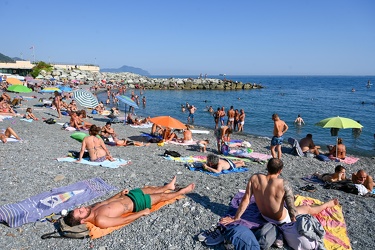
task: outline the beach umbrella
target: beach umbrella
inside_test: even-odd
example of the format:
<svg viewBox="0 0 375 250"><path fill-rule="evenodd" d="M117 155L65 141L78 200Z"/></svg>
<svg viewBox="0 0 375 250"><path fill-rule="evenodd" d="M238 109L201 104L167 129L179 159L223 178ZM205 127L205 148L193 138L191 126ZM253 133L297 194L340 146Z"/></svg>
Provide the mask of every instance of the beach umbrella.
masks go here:
<svg viewBox="0 0 375 250"><path fill-rule="evenodd" d="M47 87L40 91L42 93L54 93L56 91L60 93L62 92L59 88L53 87Z"/></svg>
<svg viewBox="0 0 375 250"><path fill-rule="evenodd" d="M324 119L315 124L315 125L323 128L327 128L336 129L336 132L334 129L331 133L336 136L336 157L337 155L337 148L338 134L338 129L355 128L360 128L364 127L361 124L354 120L349 118L342 117L336 116L338 117L332 117Z"/></svg>
<svg viewBox="0 0 375 250"><path fill-rule="evenodd" d="M97 98L91 92L84 90L80 89L73 92L73 98L82 106L88 108L94 108L99 105Z"/></svg>
<svg viewBox="0 0 375 250"><path fill-rule="evenodd" d="M120 101L118 102L124 103L125 107L124 114L125 112L125 121L124 121L126 124L126 111L127 105L128 105L134 108L139 108L137 104L129 97L124 95L120 95L115 97Z"/></svg>
<svg viewBox="0 0 375 250"><path fill-rule="evenodd" d="M8 84L15 85L23 85L23 84L19 79L15 78L7 78L6 80Z"/></svg>
<svg viewBox="0 0 375 250"><path fill-rule="evenodd" d="M72 88L71 88L67 86L60 86L59 89L64 92L72 92L73 91Z"/></svg>
<svg viewBox="0 0 375 250"><path fill-rule="evenodd" d="M157 125L170 128L173 129L186 129L186 125L174 118L169 116L160 116L149 119L151 122L156 124Z"/></svg>
<svg viewBox="0 0 375 250"><path fill-rule="evenodd" d="M32 92L32 89L29 88L25 86L21 85L12 85L8 87L7 90L12 92L23 93L28 93Z"/></svg>

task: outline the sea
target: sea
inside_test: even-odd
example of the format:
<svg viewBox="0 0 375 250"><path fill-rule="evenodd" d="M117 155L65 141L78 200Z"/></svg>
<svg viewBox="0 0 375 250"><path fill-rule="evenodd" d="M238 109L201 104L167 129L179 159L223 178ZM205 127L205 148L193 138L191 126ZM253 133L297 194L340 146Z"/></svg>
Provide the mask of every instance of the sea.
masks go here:
<svg viewBox="0 0 375 250"><path fill-rule="evenodd" d="M276 113L289 125L289 130L284 134L285 141L290 137L300 140L311 132L315 143L325 149L327 145L336 144L336 137L330 135L330 129L318 127L316 123L323 119L337 116L350 118L359 122L364 126L359 136L350 129L340 129L338 136L342 138L349 154L371 157L375 156L375 86L368 85L368 81L375 83L375 76L263 76L227 75L225 76L206 76L210 78L226 79L245 83L252 83L261 84L264 88L247 90L145 90L141 95L140 90L136 89L135 94L146 98L146 106L143 106L141 100L139 107L135 112L137 116L147 117L162 116L167 115L178 119L187 124L188 111L182 112L181 105L188 103L197 107L195 115L194 125L214 129L215 125L213 116L207 110L210 105L215 111L219 107L224 106L226 111L232 106L236 109L244 109L246 116L244 128L244 132L255 136L272 138L273 128L272 114ZM155 78L197 78L197 76L175 75L149 76ZM305 120L305 125L298 126L293 123L299 114ZM106 93L100 93L97 98L105 103ZM125 105L120 104L119 109L125 112ZM237 131L231 136L235 139ZM130 95L130 90L125 95Z"/></svg>

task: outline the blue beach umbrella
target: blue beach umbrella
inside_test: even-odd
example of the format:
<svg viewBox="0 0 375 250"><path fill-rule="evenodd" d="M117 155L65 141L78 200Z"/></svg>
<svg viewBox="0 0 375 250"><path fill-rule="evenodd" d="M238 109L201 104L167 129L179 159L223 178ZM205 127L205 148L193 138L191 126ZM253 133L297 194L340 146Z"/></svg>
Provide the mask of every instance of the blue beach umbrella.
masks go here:
<svg viewBox="0 0 375 250"><path fill-rule="evenodd" d="M125 112L125 118L124 123L126 123L126 109L127 105L128 105L135 108L139 108L137 104L129 97L124 95L120 95L115 97L122 103L124 103L125 107L124 114Z"/></svg>
<svg viewBox="0 0 375 250"><path fill-rule="evenodd" d="M60 86L59 89L64 92L71 92L74 90L72 88L65 86Z"/></svg>

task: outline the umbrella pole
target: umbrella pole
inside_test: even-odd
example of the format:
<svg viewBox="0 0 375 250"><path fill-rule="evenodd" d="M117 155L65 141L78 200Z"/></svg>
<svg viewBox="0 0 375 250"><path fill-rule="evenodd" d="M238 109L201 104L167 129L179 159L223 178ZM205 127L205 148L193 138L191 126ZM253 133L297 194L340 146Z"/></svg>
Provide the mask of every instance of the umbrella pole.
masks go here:
<svg viewBox="0 0 375 250"><path fill-rule="evenodd" d="M124 119L124 125L126 125L126 106L127 106L125 103L124 116L125 114Z"/></svg>
<svg viewBox="0 0 375 250"><path fill-rule="evenodd" d="M338 135L336 138L336 159L337 159L338 145Z"/></svg>

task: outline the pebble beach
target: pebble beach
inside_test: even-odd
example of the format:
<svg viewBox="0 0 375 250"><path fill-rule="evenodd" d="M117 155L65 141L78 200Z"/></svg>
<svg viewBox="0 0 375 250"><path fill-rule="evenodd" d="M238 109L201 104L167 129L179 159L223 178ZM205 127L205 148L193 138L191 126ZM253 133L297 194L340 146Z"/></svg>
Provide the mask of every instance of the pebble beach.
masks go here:
<svg viewBox="0 0 375 250"><path fill-rule="evenodd" d="M70 150L79 151L81 144L69 136L73 133L62 129L60 124L45 124L42 119L57 118L57 111L40 105L39 98L49 98L49 94L32 93L37 98L24 100L16 112L24 114L27 107L31 107L39 121L25 122L16 117L0 122L0 128L12 127L23 140L19 142L9 142L0 146L1 155L0 162L1 176L0 205L15 203L53 188L69 185L87 179L99 177L109 184L116 187L120 190L126 188L131 189L149 185L163 185L176 175L178 185L184 186L194 182L196 186L195 190L182 199L134 222L127 226L99 239L50 239L44 240L39 237L54 230L53 224L48 222L29 223L17 228L10 228L5 225L0 225L0 235L1 249L96 249L100 250L111 249L225 249L225 245L207 246L197 240L198 234L214 225L226 213L229 203L239 189L245 189L249 177L255 173L266 173L266 165L254 162L246 162L249 172L222 175L215 177L199 172L190 171L184 164L164 159L163 154L166 149L177 151L183 156L205 155L209 153L216 153L216 143L212 129L195 127L194 129L209 130L209 134L193 134L193 140L210 139L207 153L200 153L195 146L185 146L170 144L159 146L155 143L142 147L129 146L125 147L108 147L114 157L129 161L128 165L113 169L68 162L58 162L56 158L66 156ZM375 202L374 198L348 194L340 191L326 189L316 184L317 191L311 193L298 189L308 183L300 178L316 173L333 172L337 162L324 162L314 158L300 157L290 154L291 146L284 142L282 159L284 163L282 177L292 184L294 193L325 201L338 198L342 207L352 248L357 249L373 249L375 245L373 225L375 218L373 212ZM249 141L254 152L269 154L270 139L234 132L232 139ZM141 133L150 133L150 128L133 128L120 122L112 125L119 137L146 142ZM350 165L344 164L348 176L360 169L364 169L374 177L374 158L361 156L358 162ZM100 115L93 115L93 118L86 118L89 122L102 127L108 119ZM110 197L117 192L113 192L82 205L88 205ZM63 116L57 123L69 122L69 116ZM17 94L8 93L13 97Z"/></svg>

